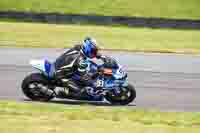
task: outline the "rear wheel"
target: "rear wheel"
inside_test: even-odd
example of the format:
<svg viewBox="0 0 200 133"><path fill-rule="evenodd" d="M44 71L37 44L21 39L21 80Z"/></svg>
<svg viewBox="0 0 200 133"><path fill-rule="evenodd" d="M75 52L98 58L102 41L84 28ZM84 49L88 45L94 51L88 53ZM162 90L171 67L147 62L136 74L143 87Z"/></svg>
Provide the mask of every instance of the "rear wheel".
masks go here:
<svg viewBox="0 0 200 133"><path fill-rule="evenodd" d="M129 84L128 86L120 89L120 93L118 94L117 95L114 91L108 92L106 96L105 95L106 100L108 100L111 104L122 105L126 105L132 102L136 97L136 91L134 87L135 86L133 86Z"/></svg>
<svg viewBox="0 0 200 133"><path fill-rule="evenodd" d="M22 85L22 90L26 97L30 98L31 100L38 101L48 101L55 97L54 96L48 93L45 93L40 90L45 89L50 91L52 90L49 90L48 84L48 80L40 73L34 73L29 75L23 80ZM53 95L53 90L52 93Z"/></svg>

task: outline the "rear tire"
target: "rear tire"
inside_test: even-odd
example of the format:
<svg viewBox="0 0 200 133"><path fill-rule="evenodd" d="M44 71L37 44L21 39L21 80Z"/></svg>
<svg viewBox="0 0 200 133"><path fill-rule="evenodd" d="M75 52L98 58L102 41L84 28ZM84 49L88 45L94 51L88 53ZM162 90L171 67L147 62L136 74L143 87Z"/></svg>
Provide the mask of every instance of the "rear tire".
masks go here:
<svg viewBox="0 0 200 133"><path fill-rule="evenodd" d="M27 97L34 101L48 101L55 97L53 95L49 96L41 93L39 90L38 86L37 85L38 84L45 86L49 87L48 86L48 80L40 73L33 73L29 75L23 80L23 81L21 86L22 90L26 97ZM37 86L31 88L31 87L29 86L37 84L35 85Z"/></svg>
<svg viewBox="0 0 200 133"><path fill-rule="evenodd" d="M132 102L133 102L136 97L136 91L134 87L134 85L133 87L130 83L127 87L124 87L128 94L129 93L130 95L123 99L122 98L123 95L121 93L121 96L117 96L113 93L115 92L111 92L107 93L106 97L105 95L106 100L108 100L111 104L118 105L126 105Z"/></svg>

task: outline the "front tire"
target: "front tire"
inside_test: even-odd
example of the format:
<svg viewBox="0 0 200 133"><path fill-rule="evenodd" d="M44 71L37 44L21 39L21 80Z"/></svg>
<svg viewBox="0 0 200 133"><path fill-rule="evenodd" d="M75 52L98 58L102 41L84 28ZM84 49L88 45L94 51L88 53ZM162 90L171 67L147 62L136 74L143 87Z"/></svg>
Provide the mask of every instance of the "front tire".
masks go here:
<svg viewBox="0 0 200 133"><path fill-rule="evenodd" d="M120 93L121 94L117 95L113 92L108 92L106 96L105 95L106 100L108 100L111 104L118 105L126 105L132 102L133 102L136 97L136 91L134 87L134 85L133 87L130 83L128 86L123 88Z"/></svg>
<svg viewBox="0 0 200 133"><path fill-rule="evenodd" d="M21 86L22 90L26 97L27 97L34 101L48 101L55 97L52 95L47 95L43 93L40 92L40 88L41 86L44 87L48 87L48 80L40 73L33 73L29 75L23 80L23 81Z"/></svg>

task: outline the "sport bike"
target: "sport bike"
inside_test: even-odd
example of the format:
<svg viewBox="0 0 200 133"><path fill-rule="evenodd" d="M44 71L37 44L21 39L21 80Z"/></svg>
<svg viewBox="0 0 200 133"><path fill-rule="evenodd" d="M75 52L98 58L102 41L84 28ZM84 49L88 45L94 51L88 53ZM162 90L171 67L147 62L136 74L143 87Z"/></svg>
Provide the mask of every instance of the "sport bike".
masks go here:
<svg viewBox="0 0 200 133"><path fill-rule="evenodd" d="M23 81L21 86L22 90L26 97L30 98L31 100L38 101L48 101L54 98L69 99L77 100L98 101L106 101L111 104L120 105L126 105L132 102L136 97L136 92L134 86L127 82L127 73L123 69L117 62L116 60L110 57L106 57L106 61L103 63L96 62L90 59L85 60L85 64L87 64L87 74L83 75L85 77L81 77L78 73L74 72L75 73L66 72L66 77L57 78L56 71L54 67L54 63L51 63L47 60L31 60L30 63L32 67L40 71L29 74ZM73 90L73 84L69 81L74 81L79 87L78 92ZM71 64L65 67L70 69L74 66ZM80 78L84 79L84 82ZM85 83L86 79L87 83Z"/></svg>

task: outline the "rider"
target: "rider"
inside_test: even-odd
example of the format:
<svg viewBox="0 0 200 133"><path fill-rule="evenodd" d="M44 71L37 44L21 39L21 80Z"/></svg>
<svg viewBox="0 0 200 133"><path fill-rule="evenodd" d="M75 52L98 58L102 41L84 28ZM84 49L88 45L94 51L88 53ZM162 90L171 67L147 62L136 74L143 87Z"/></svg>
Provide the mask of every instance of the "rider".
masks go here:
<svg viewBox="0 0 200 133"><path fill-rule="evenodd" d="M54 64L55 64L56 76L57 78L64 79L69 76L69 78L71 74L75 72L79 73L80 77L84 77L79 80L87 80L87 79L83 76L87 74L86 67L87 69L87 64L83 62L88 58L91 59L95 58L105 60L105 56L103 56L99 53L98 52L99 48L98 48L96 40L92 38L88 37L86 37L82 43L82 44L75 45L75 46L67 51L59 57L56 60ZM75 93L80 91L78 85L72 80L67 80L67 85L70 86Z"/></svg>

